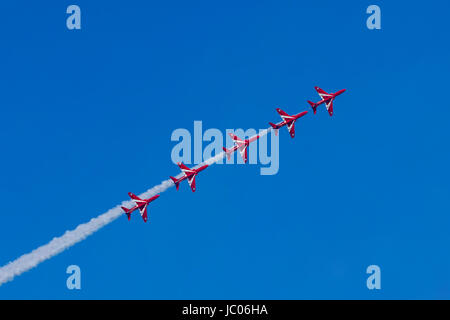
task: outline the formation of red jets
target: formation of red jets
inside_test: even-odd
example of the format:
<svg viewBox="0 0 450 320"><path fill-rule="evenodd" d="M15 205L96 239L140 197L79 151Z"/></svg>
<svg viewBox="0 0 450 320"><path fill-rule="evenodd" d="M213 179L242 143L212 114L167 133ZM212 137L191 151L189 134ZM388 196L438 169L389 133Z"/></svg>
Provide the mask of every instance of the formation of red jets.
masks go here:
<svg viewBox="0 0 450 320"><path fill-rule="evenodd" d="M278 108L276 110L282 118L282 121L276 124L268 122L278 135L278 129L284 126L288 129L291 137L294 138L295 134L295 122L309 112L307 110L294 115L290 115ZM196 169L188 167L182 163L177 163L183 174L180 178L170 177L178 190L180 182L184 180L187 180L193 192L195 192L196 188L195 178L197 174L207 168L209 165L204 165ZM308 102L311 106L315 115L319 105L324 104L330 116L333 116L333 102L336 97L346 91L346 88L333 93L328 93L316 86L315 89L319 95L321 100L315 103L308 100ZM132 211L139 210L139 211L145 223L148 220L147 209L149 203L157 199L161 195L156 195L148 199L142 199L130 192L128 194L135 203L135 206L131 208L122 207L122 208L130 221ZM237 150L239 150L245 164L247 161L247 151L249 144L259 139L259 134L244 140L230 133L230 135L235 145L232 149L223 148L223 149L228 159L230 159L232 154Z"/></svg>

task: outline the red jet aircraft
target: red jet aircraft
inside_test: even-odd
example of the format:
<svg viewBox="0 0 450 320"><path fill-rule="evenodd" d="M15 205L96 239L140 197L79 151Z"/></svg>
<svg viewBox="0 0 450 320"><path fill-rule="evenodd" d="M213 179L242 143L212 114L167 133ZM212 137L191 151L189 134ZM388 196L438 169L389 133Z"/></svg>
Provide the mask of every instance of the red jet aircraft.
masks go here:
<svg viewBox="0 0 450 320"><path fill-rule="evenodd" d="M314 114L316 114L317 105L318 106L324 103L325 103L328 112L331 117L333 114L333 102L335 98L336 97L346 91L346 89L343 89L338 91L334 93L328 93L326 92L322 89L316 86L315 89L321 98L321 99L323 99L316 103L312 102L308 100L308 102L311 106L313 110Z"/></svg>
<svg viewBox="0 0 450 320"><path fill-rule="evenodd" d="M259 139L259 135L256 135L249 138L250 139L243 140L231 133L229 133L230 136L235 144L234 148L228 149L224 147L223 148L227 156L228 160L230 160L232 152L233 154L238 148L245 164L247 162L248 154L247 150L250 143L258 139Z"/></svg>
<svg viewBox="0 0 450 320"><path fill-rule="evenodd" d="M156 195L148 199L141 199L137 196L130 192L128 194L130 197L136 204L135 206L129 209L124 207L121 207L127 215L129 221L131 217L131 213L137 209L139 209L141 215L145 223L146 221L147 223L147 208L148 204L158 198L161 195Z"/></svg>
<svg viewBox="0 0 450 320"><path fill-rule="evenodd" d="M177 191L179 188L179 183L184 180L187 179L190 186L192 190L192 192L195 192L196 188L195 178L197 174L208 167L208 165L204 165L196 169L191 169L186 166L182 163L177 163L181 170L184 174L182 177L178 179L174 177L170 176L170 177L173 181L175 183Z"/></svg>
<svg viewBox="0 0 450 320"><path fill-rule="evenodd" d="M292 138L296 137L295 136L295 121L301 117L308 113L308 111L304 111L298 114L294 115L289 115L285 112L279 108L275 109L279 114L283 120L283 121L277 124L274 124L270 122L269 123L275 131L276 136L278 133L278 129L284 126L287 126L287 128Z"/></svg>

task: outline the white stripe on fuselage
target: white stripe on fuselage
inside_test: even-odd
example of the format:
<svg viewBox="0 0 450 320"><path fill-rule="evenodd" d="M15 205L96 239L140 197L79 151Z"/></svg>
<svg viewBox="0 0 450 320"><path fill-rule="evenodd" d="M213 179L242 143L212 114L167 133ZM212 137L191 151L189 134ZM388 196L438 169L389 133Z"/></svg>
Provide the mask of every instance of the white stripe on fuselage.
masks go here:
<svg viewBox="0 0 450 320"><path fill-rule="evenodd" d="M191 186L193 181L195 178L196 174L195 174L191 176L189 176L187 177L189 185Z"/></svg>
<svg viewBox="0 0 450 320"><path fill-rule="evenodd" d="M291 132L292 127L294 123L294 121L290 122L289 124L287 124L289 132Z"/></svg>
<svg viewBox="0 0 450 320"><path fill-rule="evenodd" d="M290 119L294 119L296 117L292 116L289 116L281 115L282 119L286 121Z"/></svg>
<svg viewBox="0 0 450 320"><path fill-rule="evenodd" d="M143 215L148 204L144 205L143 207L139 207L139 209L141 216Z"/></svg>
<svg viewBox="0 0 450 320"><path fill-rule="evenodd" d="M329 110L329 108L332 103L334 99L332 99L328 100L327 102L325 102L327 110Z"/></svg>

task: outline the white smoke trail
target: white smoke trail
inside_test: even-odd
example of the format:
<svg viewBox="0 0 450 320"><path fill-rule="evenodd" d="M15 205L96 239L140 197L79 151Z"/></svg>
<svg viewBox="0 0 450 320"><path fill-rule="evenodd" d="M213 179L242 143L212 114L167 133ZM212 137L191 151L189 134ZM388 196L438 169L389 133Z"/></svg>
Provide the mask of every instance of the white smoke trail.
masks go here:
<svg viewBox="0 0 450 320"><path fill-rule="evenodd" d="M60 253L66 249L83 240L92 234L121 216L123 212L120 206L128 206L131 201L125 201L121 204L111 209L97 217L92 219L88 222L80 225L73 230L67 231L60 237L56 237L48 243L38 248L27 254L25 254L13 261L0 268L0 286L6 282L13 280L15 276L17 276L35 267L42 262ZM175 184L169 179L143 193L141 196L146 198L163 192Z"/></svg>
<svg viewBox="0 0 450 320"><path fill-rule="evenodd" d="M0 286L5 283L12 280L17 276L33 268L86 238L103 227L120 217L123 213L121 206L129 206L132 201L124 201L119 205L111 209L86 223L78 225L74 230L66 231L61 237L56 237L46 244L36 249L29 253L22 256L0 268ZM173 181L169 179L141 194L140 197L144 198L148 198L156 194L163 192L174 185ZM222 159L225 155L224 151L213 157L196 166L196 168L206 164L211 165ZM271 128L263 130L259 133L260 137L268 133Z"/></svg>

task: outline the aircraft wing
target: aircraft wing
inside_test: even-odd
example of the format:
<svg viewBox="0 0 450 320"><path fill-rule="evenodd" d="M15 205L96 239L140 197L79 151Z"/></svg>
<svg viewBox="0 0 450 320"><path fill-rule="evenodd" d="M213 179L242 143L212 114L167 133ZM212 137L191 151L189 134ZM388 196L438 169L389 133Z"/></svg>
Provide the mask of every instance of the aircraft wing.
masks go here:
<svg viewBox="0 0 450 320"><path fill-rule="evenodd" d="M331 97L332 95L326 92L322 89L318 87L315 87L315 89L319 95L323 100Z"/></svg>
<svg viewBox="0 0 450 320"><path fill-rule="evenodd" d="M190 186L193 192L195 192L196 188L196 184L195 180L196 174L192 174L194 175L189 176L187 179Z"/></svg>
<svg viewBox="0 0 450 320"><path fill-rule="evenodd" d="M135 202L138 207L142 206L142 205L147 203L148 202L142 199L130 192L129 191L129 195L131 199Z"/></svg>
<svg viewBox="0 0 450 320"><path fill-rule="evenodd" d="M248 145L244 144L243 146L239 148L239 150L245 164L247 161L247 153Z"/></svg>
<svg viewBox="0 0 450 320"><path fill-rule="evenodd" d="M147 203L141 207L139 207L139 210L142 217L145 223L146 221L147 223L147 209L148 203Z"/></svg>
<svg viewBox="0 0 450 320"><path fill-rule="evenodd" d="M229 133L229 134L232 139L237 145L242 145L240 144L246 143L244 141L235 135L231 133Z"/></svg>
<svg viewBox="0 0 450 320"><path fill-rule="evenodd" d="M127 194L131 197L130 198L137 201L141 200L143 199L141 199L137 196L131 192L130 192Z"/></svg>
<svg viewBox="0 0 450 320"><path fill-rule="evenodd" d="M295 136L295 121L293 121L287 124L287 128L290 134L291 138L294 138Z"/></svg>
<svg viewBox="0 0 450 320"><path fill-rule="evenodd" d="M333 100L335 99L330 99L329 101L325 102L326 106L327 109L330 116L332 116L333 112Z"/></svg>
<svg viewBox="0 0 450 320"><path fill-rule="evenodd" d="M294 117L288 114L279 108L277 108L276 111L278 112L280 116L285 122L289 121L289 120L294 118Z"/></svg>
<svg viewBox="0 0 450 320"><path fill-rule="evenodd" d="M288 114L281 109L280 108L276 108L276 110L279 114L279 115L283 117L284 116L289 116Z"/></svg>
<svg viewBox="0 0 450 320"><path fill-rule="evenodd" d="M147 200L148 204L149 203L153 201L158 198L159 198L160 195L158 195L160 194L156 195Z"/></svg>
<svg viewBox="0 0 450 320"><path fill-rule="evenodd" d="M187 167L187 166L180 162L179 164L178 162L178 165L182 172L186 174L192 172L193 172L193 170Z"/></svg>

